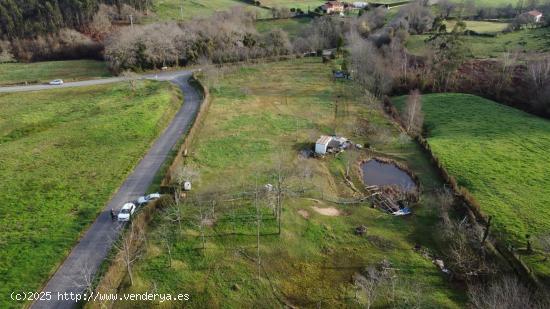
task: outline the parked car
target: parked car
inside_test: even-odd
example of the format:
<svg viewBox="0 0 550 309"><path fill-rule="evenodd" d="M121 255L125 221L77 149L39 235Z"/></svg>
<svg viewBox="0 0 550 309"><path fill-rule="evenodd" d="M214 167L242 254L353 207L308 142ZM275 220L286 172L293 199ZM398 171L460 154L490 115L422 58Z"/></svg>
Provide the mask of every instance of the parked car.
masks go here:
<svg viewBox="0 0 550 309"><path fill-rule="evenodd" d="M148 203L149 202L157 199L160 198L160 194L158 193L153 193L148 195L139 197L136 202L137 202L137 205L141 206Z"/></svg>
<svg viewBox="0 0 550 309"><path fill-rule="evenodd" d="M58 79L54 80L49 82L50 85L63 85L64 82L62 81L64 80Z"/></svg>
<svg viewBox="0 0 550 309"><path fill-rule="evenodd" d="M131 217L134 213L136 209L136 207L134 203L125 203L122 208L118 214L118 221L121 222L129 221Z"/></svg>

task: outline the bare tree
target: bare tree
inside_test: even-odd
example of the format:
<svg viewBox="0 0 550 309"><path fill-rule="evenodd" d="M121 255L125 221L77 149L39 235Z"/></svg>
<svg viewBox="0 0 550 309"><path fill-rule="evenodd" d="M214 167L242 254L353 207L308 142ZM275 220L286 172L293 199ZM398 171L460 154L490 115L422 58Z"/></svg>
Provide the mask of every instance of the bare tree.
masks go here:
<svg viewBox="0 0 550 309"><path fill-rule="evenodd" d="M355 273L353 276L353 280L356 290L356 299L359 299L359 293L361 293L366 303L365 306L367 309L371 307L375 302L387 289L388 285L393 288L392 283L395 277L391 268L383 265L388 262L384 260L376 267L370 266L363 270L362 273Z"/></svg>
<svg viewBox="0 0 550 309"><path fill-rule="evenodd" d="M504 277L491 282L489 285L485 284L481 284L470 286L468 292L470 303L473 308L486 309L506 309L529 308L539 308L536 300L534 299L533 294L528 288L520 283L517 278L511 277Z"/></svg>
<svg viewBox="0 0 550 309"><path fill-rule="evenodd" d="M105 5L106 4L101 4L97 12L93 17L92 21L89 26L93 36L100 39L104 37L112 28L111 18L113 7Z"/></svg>
<svg viewBox="0 0 550 309"><path fill-rule="evenodd" d="M412 90L407 98L406 104L403 116L403 120L405 129L409 134L413 136L417 136L421 134L423 125L424 118L422 110L422 99L419 90Z"/></svg>
<svg viewBox="0 0 550 309"><path fill-rule="evenodd" d="M137 84L139 76L135 73L131 71L125 71L120 75L123 77L127 80L129 84L132 91L135 91L137 88Z"/></svg>
<svg viewBox="0 0 550 309"><path fill-rule="evenodd" d="M444 18L449 18L452 13L456 8L457 7L456 3L449 0L440 0L437 2L438 8L439 6L440 11Z"/></svg>
<svg viewBox="0 0 550 309"><path fill-rule="evenodd" d="M201 248L203 252L203 254L205 254L206 244L205 231L205 227L209 218L208 213L204 210L203 203L199 201L196 201L194 205L198 207L198 213L196 216L197 223L196 226L198 226L200 233L202 247Z"/></svg>
<svg viewBox="0 0 550 309"><path fill-rule="evenodd" d="M174 231L171 227L171 226L166 224L162 224L159 229L158 231L158 235L160 239L160 241L165 247L167 251L169 259L169 267L173 266L172 265L172 244L174 240Z"/></svg>
<svg viewBox="0 0 550 309"><path fill-rule="evenodd" d="M132 268L132 266L140 257L142 252L142 248L141 244L145 238L144 233L142 229L132 222L130 222L130 227L128 231L122 236L120 240L114 243L114 246L119 250L128 274L129 276L131 285L135 284L134 283Z"/></svg>
<svg viewBox="0 0 550 309"><path fill-rule="evenodd" d="M499 69L498 73L493 75L495 79L493 84L496 96L500 96L502 90L507 88L511 85L515 66L517 62L517 53L505 52L501 56L498 62L498 69Z"/></svg>
<svg viewBox="0 0 550 309"><path fill-rule="evenodd" d="M550 57L546 57L536 61L531 62L528 66L528 71L532 86L536 91L540 91L542 89L547 86L550 81Z"/></svg>

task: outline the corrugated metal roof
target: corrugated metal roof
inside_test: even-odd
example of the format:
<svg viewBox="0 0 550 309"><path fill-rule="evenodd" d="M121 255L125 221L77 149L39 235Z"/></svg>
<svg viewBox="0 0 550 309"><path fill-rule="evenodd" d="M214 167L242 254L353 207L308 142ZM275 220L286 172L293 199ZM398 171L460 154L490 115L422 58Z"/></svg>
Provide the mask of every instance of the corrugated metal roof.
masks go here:
<svg viewBox="0 0 550 309"><path fill-rule="evenodd" d="M322 136L317 140L316 144L320 144L327 145L331 142L332 138L333 137L322 135L324 136Z"/></svg>

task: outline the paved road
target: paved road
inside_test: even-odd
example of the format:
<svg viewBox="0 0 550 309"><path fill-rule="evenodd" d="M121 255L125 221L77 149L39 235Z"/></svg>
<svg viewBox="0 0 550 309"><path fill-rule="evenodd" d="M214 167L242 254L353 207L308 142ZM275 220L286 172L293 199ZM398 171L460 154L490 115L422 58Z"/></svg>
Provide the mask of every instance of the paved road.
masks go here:
<svg viewBox="0 0 550 309"><path fill-rule="evenodd" d="M16 86L0 87L0 93L25 92L47 90L68 88L88 86L107 84L120 82L129 80L128 78L120 77L113 77L111 78L99 79L74 82L68 82L61 85L38 84L22 86ZM192 71L185 70L185 71L164 72L156 74L152 74L142 75L133 79L141 79L162 80L164 81L169 80L173 80L179 76L187 74Z"/></svg>
<svg viewBox="0 0 550 309"><path fill-rule="evenodd" d="M47 284L43 291L52 293L52 301L38 301L32 304L31 308L74 308L77 304L72 301L57 300L58 293L79 293L85 288L86 284L85 278L96 271L109 252L113 242L119 234L118 223L111 221L110 210L119 208L127 201L135 199L139 196L143 195L151 184L156 173L167 158L170 151L181 137L192 124L202 102L201 94L187 82L192 73L188 70L179 72L162 74L157 79L162 80L171 80L180 87L184 94L184 103L173 120L138 165L130 176L126 180L73 249L68 257ZM83 85L91 85L105 82L105 80L89 81ZM25 91L40 90L33 87ZM121 81L116 79L109 79L112 82ZM83 81L77 84L82 85Z"/></svg>

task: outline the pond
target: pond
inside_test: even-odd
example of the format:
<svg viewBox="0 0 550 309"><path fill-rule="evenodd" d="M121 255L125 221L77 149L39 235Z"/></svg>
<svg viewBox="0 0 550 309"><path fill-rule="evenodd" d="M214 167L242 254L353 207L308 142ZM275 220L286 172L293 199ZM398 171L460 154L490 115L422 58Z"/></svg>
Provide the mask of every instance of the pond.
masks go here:
<svg viewBox="0 0 550 309"><path fill-rule="evenodd" d="M363 179L364 183L369 186L388 186L395 185L400 187L405 191L416 191L416 184L409 174L392 163L387 163L376 160L369 160L361 164Z"/></svg>

